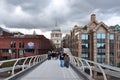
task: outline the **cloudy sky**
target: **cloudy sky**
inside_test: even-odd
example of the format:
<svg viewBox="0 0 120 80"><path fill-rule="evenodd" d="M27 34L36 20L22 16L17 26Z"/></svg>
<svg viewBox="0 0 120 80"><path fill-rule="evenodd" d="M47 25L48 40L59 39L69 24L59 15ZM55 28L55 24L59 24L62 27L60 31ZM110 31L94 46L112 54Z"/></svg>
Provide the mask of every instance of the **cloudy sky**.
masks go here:
<svg viewBox="0 0 120 80"><path fill-rule="evenodd" d="M70 31L74 26L75 25L79 25L83 26L88 23L90 19L90 15L94 13L96 14L98 22L99 21L103 21L106 25L110 26L111 25L120 24L120 0L0 0L0 26L11 31L20 31L26 34L32 34L34 29L35 29L36 33L45 35L48 38L50 38L50 31L54 29L61 29L63 34L70 32ZM57 21L57 26L55 26L55 25Z"/></svg>

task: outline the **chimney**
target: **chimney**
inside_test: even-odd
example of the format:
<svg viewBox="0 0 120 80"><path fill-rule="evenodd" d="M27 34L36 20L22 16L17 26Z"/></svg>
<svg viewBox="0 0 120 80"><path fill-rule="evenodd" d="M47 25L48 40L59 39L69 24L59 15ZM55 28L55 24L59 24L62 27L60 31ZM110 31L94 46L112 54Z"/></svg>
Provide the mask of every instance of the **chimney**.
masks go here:
<svg viewBox="0 0 120 80"><path fill-rule="evenodd" d="M91 16L91 21L96 21L96 16L97 15L93 14Z"/></svg>

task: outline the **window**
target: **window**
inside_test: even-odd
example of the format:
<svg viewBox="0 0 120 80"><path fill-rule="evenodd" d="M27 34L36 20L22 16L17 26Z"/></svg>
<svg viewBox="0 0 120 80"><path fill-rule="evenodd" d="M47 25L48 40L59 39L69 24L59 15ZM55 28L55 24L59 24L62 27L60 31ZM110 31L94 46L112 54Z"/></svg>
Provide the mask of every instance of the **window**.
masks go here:
<svg viewBox="0 0 120 80"><path fill-rule="evenodd" d="M100 49L105 49L105 43L97 43L97 48Z"/></svg>
<svg viewBox="0 0 120 80"><path fill-rule="evenodd" d="M23 55L24 54L24 50L19 50L19 55Z"/></svg>
<svg viewBox="0 0 120 80"><path fill-rule="evenodd" d="M88 57L88 53L82 53L82 58L83 58L87 59Z"/></svg>
<svg viewBox="0 0 120 80"><path fill-rule="evenodd" d="M16 41L11 41L10 43L10 47L13 48L17 47L16 46Z"/></svg>
<svg viewBox="0 0 120 80"><path fill-rule="evenodd" d="M105 39L105 34L99 34L98 32L97 37L97 39Z"/></svg>
<svg viewBox="0 0 120 80"><path fill-rule="evenodd" d="M82 34L81 39L82 37L82 45L81 43L82 49L82 58L88 59L89 57L88 58L89 50L89 35L87 34Z"/></svg>
<svg viewBox="0 0 120 80"><path fill-rule="evenodd" d="M13 46L15 49L16 45L16 41L13 41Z"/></svg>
<svg viewBox="0 0 120 80"><path fill-rule="evenodd" d="M25 52L30 53L34 53L35 49L26 49Z"/></svg>
<svg viewBox="0 0 120 80"><path fill-rule="evenodd" d="M110 34L110 40L114 40L114 35L112 34Z"/></svg>
<svg viewBox="0 0 120 80"><path fill-rule="evenodd" d="M88 44L84 43L82 43L82 48L88 48Z"/></svg>
<svg viewBox="0 0 120 80"><path fill-rule="evenodd" d="M24 48L24 42L22 41L20 42L19 43L19 48Z"/></svg>
<svg viewBox="0 0 120 80"><path fill-rule="evenodd" d="M105 34L101 34L102 39L105 39Z"/></svg>
<svg viewBox="0 0 120 80"><path fill-rule="evenodd" d="M82 40L88 40L88 35L86 34L82 34Z"/></svg>
<svg viewBox="0 0 120 80"><path fill-rule="evenodd" d="M109 49L110 53L110 58L109 56L110 60L110 65L114 65L114 34L110 34L109 39L109 43L110 51Z"/></svg>
<svg viewBox="0 0 120 80"><path fill-rule="evenodd" d="M98 53L97 56L97 62L101 63L105 63L105 57L106 59L105 53Z"/></svg>
<svg viewBox="0 0 120 80"><path fill-rule="evenodd" d="M97 36L97 62L101 63L105 63L105 59L106 55L105 57L106 50L106 46L105 48L106 44L105 42L107 41L105 41L106 35L104 34L98 33Z"/></svg>
<svg viewBox="0 0 120 80"><path fill-rule="evenodd" d="M97 37L97 39L100 39L100 35L101 36L98 32Z"/></svg>

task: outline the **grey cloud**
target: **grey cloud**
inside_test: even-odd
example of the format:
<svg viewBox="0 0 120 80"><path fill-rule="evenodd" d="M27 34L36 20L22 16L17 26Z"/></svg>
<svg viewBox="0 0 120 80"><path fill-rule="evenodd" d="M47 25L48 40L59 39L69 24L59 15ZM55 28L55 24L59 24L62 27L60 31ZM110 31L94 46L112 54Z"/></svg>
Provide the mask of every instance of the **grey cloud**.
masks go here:
<svg viewBox="0 0 120 80"><path fill-rule="evenodd" d="M6 3L11 5L12 6L16 6L20 5L23 9L25 11L31 14L35 14L33 13L37 14L43 10L48 4L49 6L50 0L6 0Z"/></svg>
<svg viewBox="0 0 120 80"><path fill-rule="evenodd" d="M55 23L58 22L58 24L57 28L65 29L66 30L62 30L65 32L73 26L75 23L79 25L84 25L88 23L90 16L90 14L95 13L96 13L97 17L98 20L102 21L102 20L104 21L108 19L113 15L111 14L116 14L118 17L120 13L120 8L119 6L120 0L84 0L66 0L66 6L68 10L68 12L66 12L66 8L61 7L63 8L63 9L59 11L57 8L55 9L54 9L55 7L49 8L50 5L52 0L1 0L0 3L0 4L4 4L0 6L0 24L3 24L7 26L7 27L16 28L24 28L28 29L33 28L44 30L51 30L56 28ZM29 15L27 16L21 16L21 17L17 15L17 16L13 14L17 6L20 6L25 14ZM69 28L66 28L67 27Z"/></svg>

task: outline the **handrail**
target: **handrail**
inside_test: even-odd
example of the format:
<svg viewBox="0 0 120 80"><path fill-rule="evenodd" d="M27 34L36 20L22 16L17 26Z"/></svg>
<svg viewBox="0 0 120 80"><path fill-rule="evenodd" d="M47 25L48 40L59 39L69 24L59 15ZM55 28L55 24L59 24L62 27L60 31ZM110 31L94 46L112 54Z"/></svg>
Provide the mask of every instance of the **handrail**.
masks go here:
<svg viewBox="0 0 120 80"><path fill-rule="evenodd" d="M80 69L83 69L82 71L84 71L85 72L85 68L88 68L90 70L90 75L88 76L93 77L92 71L94 71L94 68L98 68L100 71L99 72L101 72L103 75L104 80L107 80L107 77L106 74L109 75L105 72L105 70L108 70L112 72L113 71L113 72L118 72L120 74L120 68L114 67L109 65L98 63L93 61L95 61L87 60L87 59L83 59L83 58L75 57L75 56L70 55L71 63L72 65L74 65ZM77 66L77 65L81 65L81 66ZM83 64L85 62L86 64ZM120 78L120 76L117 77ZM76 63L77 65L75 65ZM112 76L114 76L113 74ZM76 61L76 60L78 60ZM86 65L86 64L88 64ZM79 61L79 62L78 62ZM115 76L116 77L116 76Z"/></svg>
<svg viewBox="0 0 120 80"><path fill-rule="evenodd" d="M11 68L12 67L11 71L12 70L11 74L12 74L12 76L14 76L14 74L17 74L15 73L15 69L21 68L22 70L21 71L23 71L30 67L33 66L38 63L43 61L48 58L47 57L45 53L44 55L36 55L36 56L23 57L24 58L10 59L10 60L4 60L4 61L0 61L0 66L2 66L5 63L7 62L7 63L10 62L11 63L12 62L13 66L10 66L8 67L7 65L6 67L0 68L2 70L2 69L5 69L7 67L7 68ZM10 69L6 69L6 70L10 70ZM22 61L20 62L20 61ZM25 68L25 67L27 67ZM14 63L13 62L14 62ZM19 67L18 66L19 66ZM17 68L18 67L18 68Z"/></svg>

